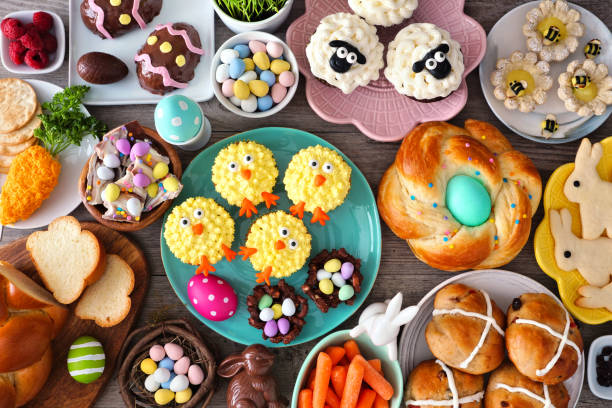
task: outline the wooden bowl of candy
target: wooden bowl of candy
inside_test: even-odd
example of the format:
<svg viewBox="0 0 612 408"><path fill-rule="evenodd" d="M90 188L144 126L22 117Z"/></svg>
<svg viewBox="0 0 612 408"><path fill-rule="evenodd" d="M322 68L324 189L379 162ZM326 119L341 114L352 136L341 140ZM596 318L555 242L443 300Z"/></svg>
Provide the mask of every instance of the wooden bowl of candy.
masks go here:
<svg viewBox="0 0 612 408"><path fill-rule="evenodd" d="M150 326L145 326L135 330L128 336L119 355L119 359L122 363L119 370L118 377L120 392L127 408L141 406L153 407L162 405L169 408L183 408L206 407L210 402L215 390L216 361L214 355L204 342L199 332L184 319L177 319Z"/></svg>
<svg viewBox="0 0 612 408"><path fill-rule="evenodd" d="M86 209L98 222L112 229L120 231L135 231L145 228L161 217L169 208L173 200L180 192L182 188L180 181L182 174L182 167L180 159L173 147L163 140L155 130L140 125L136 120L111 130L105 135L82 170L79 180L79 194Z"/></svg>

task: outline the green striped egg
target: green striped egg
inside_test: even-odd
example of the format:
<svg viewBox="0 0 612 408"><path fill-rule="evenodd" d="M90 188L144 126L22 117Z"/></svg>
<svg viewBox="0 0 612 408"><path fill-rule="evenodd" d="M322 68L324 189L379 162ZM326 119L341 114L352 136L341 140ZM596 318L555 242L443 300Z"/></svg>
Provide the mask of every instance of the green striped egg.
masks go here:
<svg viewBox="0 0 612 408"><path fill-rule="evenodd" d="M81 336L71 346L68 354L67 365L70 375L77 381L81 383L88 384L99 378L103 373L105 365L105 354L101 343L96 339L90 336Z"/></svg>

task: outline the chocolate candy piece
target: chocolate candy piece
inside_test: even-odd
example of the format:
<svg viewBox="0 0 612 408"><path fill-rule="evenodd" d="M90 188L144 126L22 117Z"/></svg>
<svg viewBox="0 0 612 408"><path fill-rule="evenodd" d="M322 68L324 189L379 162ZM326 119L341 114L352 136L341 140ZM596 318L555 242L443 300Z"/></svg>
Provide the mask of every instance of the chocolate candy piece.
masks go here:
<svg viewBox="0 0 612 408"><path fill-rule="evenodd" d="M116 82L124 78L128 73L128 68L124 62L112 55L100 52L91 52L81 56L77 63L77 72L81 78L87 82L94 84L108 84Z"/></svg>

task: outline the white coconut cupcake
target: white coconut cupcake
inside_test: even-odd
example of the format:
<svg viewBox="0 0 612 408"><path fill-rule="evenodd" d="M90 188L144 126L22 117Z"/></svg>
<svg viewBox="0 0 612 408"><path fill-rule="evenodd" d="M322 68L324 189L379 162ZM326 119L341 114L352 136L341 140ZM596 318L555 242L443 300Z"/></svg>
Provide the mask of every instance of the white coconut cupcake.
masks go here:
<svg viewBox="0 0 612 408"><path fill-rule="evenodd" d="M430 100L446 97L460 86L464 70L463 56L458 42L452 39L447 31L429 23L417 23L409 25L400 31L389 45L387 56L387 66L384 72L385 76L395 87L399 93L421 100Z"/></svg>
<svg viewBox="0 0 612 408"><path fill-rule="evenodd" d="M375 25L379 25L387 27L401 23L405 19L410 18L418 5L418 0L348 0L349 5L356 14L362 17L370 24Z"/></svg>
<svg viewBox="0 0 612 408"><path fill-rule="evenodd" d="M560 75L558 79L559 84L558 93L559 98L563 101L567 110L571 112L576 112L579 116L601 115L605 113L607 106L612 104L612 78L608 73L608 67L604 64L597 64L592 60L588 59L583 61L574 61L569 64L565 72Z"/></svg>
<svg viewBox="0 0 612 408"><path fill-rule="evenodd" d="M357 15L346 13L336 13L323 18L320 23L306 48L306 55L310 65L311 71L315 76L340 89L346 94L350 94L357 86L366 86L370 81L379 79L379 72L384 63L383 56L384 47L379 41L375 27L367 23Z"/></svg>

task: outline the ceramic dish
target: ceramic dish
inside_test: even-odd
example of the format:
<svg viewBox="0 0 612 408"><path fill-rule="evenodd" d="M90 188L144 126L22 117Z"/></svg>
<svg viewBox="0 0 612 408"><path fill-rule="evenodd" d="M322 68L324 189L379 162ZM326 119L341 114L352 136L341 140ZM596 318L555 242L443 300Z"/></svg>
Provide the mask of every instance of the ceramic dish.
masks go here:
<svg viewBox="0 0 612 408"><path fill-rule="evenodd" d="M361 352L367 360L374 359L380 359L385 377L393 386L394 390L394 394L389 403L389 408L399 408L402 402L403 389L404 383L399 363L388 359L388 354L386 346L375 346L371 341L367 334L363 334L353 340L357 342ZM341 346L345 342L353 339L349 334L350 330L344 330L332 333L320 340L311 350L302 364L295 382L291 404L291 408L298 408L298 392L303 388L310 372L315 366L318 353L325 350L328 346Z"/></svg>
<svg viewBox="0 0 612 408"><path fill-rule="evenodd" d="M575 168L575 163L567 163L556 169L550 177L544 191L543 198L544 218L536 230L534 237L534 249L536 259L541 269L548 275L557 281L560 296L569 311L580 320L589 324L600 324L612 320L612 313L604 309L589 309L576 306L574 301L579 297L578 288L587 284L585 280L577 270L567 272L560 269L557 265L554 254L555 243L550 229L549 216L549 209L568 208L572 216L572 232L580 238L582 229L578 204L570 202L563 193L564 184ZM603 180L612 181L612 136L599 142L603 145L604 153L597 167L598 173Z"/></svg>
<svg viewBox="0 0 612 408"><path fill-rule="evenodd" d="M9 56L9 48L10 40L1 34L0 47L1 47L0 54L3 66L10 72L22 75L31 75L44 74L56 71L63 63L65 52L65 38L64 25L61 18L57 14L50 11L44 11L52 16L53 20L53 27L49 32L55 36L57 41L57 48L56 52L49 55L49 62L48 66L42 69L34 69L26 64L18 65L12 62ZM19 11L7 14L4 18L15 18L21 21L24 25L32 22L33 14L40 10L30 10L26 11Z"/></svg>
<svg viewBox="0 0 612 408"><path fill-rule="evenodd" d="M277 31L280 26L285 22L291 11L293 4L293 0L287 0L285 4L279 12L261 21L247 22L238 20L231 17L222 10L217 3L217 0L212 0L211 2L216 13L222 21L229 29L235 33L240 33L252 31L262 31L270 33Z"/></svg>
<svg viewBox="0 0 612 408"><path fill-rule="evenodd" d="M485 290L500 308L505 312L515 297L527 292L543 293L556 298L554 294L541 284L525 276L512 272L500 270L483 270L464 273L453 277L441 283L426 294L419 303L419 311L411 322L404 327L399 343L399 359L404 377L408 378L408 373L418 364L425 360L433 358L425 340L425 329L431 319L435 294L443 287L452 283L461 283L478 289ZM576 407L578 402L584 378L585 365L584 354L575 374L564 382L570 397L569 407Z"/></svg>
<svg viewBox="0 0 612 408"><path fill-rule="evenodd" d="M213 58L210 78L215 96L224 107L233 113L237 115L249 118L261 118L273 115L287 106L295 94L299 83L299 75L298 64L294 54L291 50L284 42L274 35L264 32L252 31L254 32L247 32L235 35L229 39L219 47ZM243 111L240 107L235 106L228 98L223 95L220 84L215 80L215 73L217 66L221 64L220 57L221 51L228 48L232 48L239 44L247 44L252 40L258 40L264 42L275 41L282 44L284 51L284 58L291 64L291 71L294 75L295 81L293 85L288 89L285 97L282 101L266 111L262 112L257 111L251 113Z"/></svg>
<svg viewBox="0 0 612 408"><path fill-rule="evenodd" d="M290 346L307 342L328 332L351 316L360 306L369 294L377 274L381 255L381 235L380 222L374 196L364 176L354 164L340 152L343 158L352 167L351 188L344 204L330 212L331 220L324 226L310 224L310 215L304 215L304 222L312 238L311 257L325 249L345 247L350 254L361 259L361 273L365 276L362 286L353 306L343 304L324 315L315 305L300 289L306 278L307 263L301 269L286 280L299 294L308 298L309 310L303 330ZM228 204L216 191L211 181L211 169L218 152L231 143L242 140L250 140L265 145L273 152L279 171L279 175L273 193L279 196L278 205L269 210L262 205L258 206L258 217L272 211L283 210L288 212L290 204L282 182L285 170L292 156L302 148L318 144L336 150L333 146L317 136L303 131L287 128L259 128L235 135L216 143L200 153L183 173L182 182L184 187L179 197L174 200L175 205L182 203L186 198L198 195L214 199L227 210L235 221L235 240L232 248L236 251L244 243L248 230L256 218L238 217L239 208ZM187 296L187 283L197 268L183 263L172 254L163 238L163 228L161 238L161 254L167 276L177 295L190 312L210 328L233 341L244 344L262 343L269 347L281 347L286 345L262 340L262 332L249 325L246 297L255 285L255 272L250 263L239 257L231 263L223 260L216 264L217 274L227 280L234 288L238 296L238 309L232 318L219 322L206 320L195 311ZM170 211L163 217L165 222ZM278 279L272 279L273 285Z"/></svg>
<svg viewBox="0 0 612 408"><path fill-rule="evenodd" d="M590 390L596 397L607 400L612 400L612 387L604 387L598 384L597 380L596 365L596 358L602 351L605 346L612 346L612 335L605 335L595 339L591 344L588 355L587 372L587 377Z"/></svg>
<svg viewBox="0 0 612 408"><path fill-rule="evenodd" d="M90 157L97 142L96 138L90 135L84 138L80 146L72 145L60 154L58 158L62 167L57 185L51 194L33 214L28 219L6 226L17 229L30 229L44 227L56 218L71 213L81 202L79 195L78 181L81 170ZM37 80L26 80L34 89L40 103L50 101L55 93L61 92L62 88L48 82ZM6 174L0 174L0 187L5 183ZM88 114L87 110L82 106L83 111Z"/></svg>
<svg viewBox="0 0 612 408"><path fill-rule="evenodd" d="M538 142L552 144L564 143L576 140L592 132L605 122L612 112L611 105L603 115L599 116L581 117L575 113L566 111L563 102L557 97L557 90L559 86L557 79L571 61L584 59L584 47L592 38L598 38L605 44L610 44L612 40L612 34L606 25L596 16L582 7L570 3L570 7L578 10L581 14L581 21L585 26L585 33L579 40L579 45L576 51L563 61L550 63L551 70L549 74L553 81L553 86L547 93L547 101L542 105L537 105L535 111L530 113L522 113L517 110L513 111L505 108L503 102L496 99L493 94L494 87L491 83L490 78L498 59L509 57L513 51L518 50L525 53L527 49L525 37L521 34L521 28L525 22L525 16L528 11L537 6L540 1L533 1L515 8L502 17L492 28L487 38L487 52L479 68L480 83L486 100L491 109L498 119L514 132L528 139ZM546 139L541 136L541 123L548 113L556 114L559 129L550 139ZM596 59L596 63L604 63L612 70L612 51L607 46Z"/></svg>
<svg viewBox="0 0 612 408"><path fill-rule="evenodd" d="M388 142L401 140L406 134L419 123L434 120L444 121L450 119L459 113L465 105L468 97L468 91L465 79L456 91L442 100L428 103L420 102L397 93L392 84L385 78L382 69L379 79L346 95L339 89L326 84L313 76L305 52L305 48L323 17L336 12L352 12L346 0L306 0L306 13L291 24L287 31L287 42L296 55L301 73L306 77L306 96L310 106L322 119L334 123L352 123L367 136L374 140ZM410 23L421 22L433 23L450 32L451 36L461 44L465 67L464 78L477 67L485 53L486 35L482 27L474 20L463 13L464 0L421 0L411 19L405 21L398 25L387 28L377 26L377 33L381 42L386 45L394 38L398 31Z"/></svg>
<svg viewBox="0 0 612 408"><path fill-rule="evenodd" d="M68 79L69 85L87 85L91 87L84 100L85 105L113 105L154 104L163 98L142 89L136 76L136 68L134 57L156 25L174 22L185 22L194 26L198 32L205 52L196 68L194 77L187 88L170 93L184 95L199 102L209 100L213 95L212 85L209 80L209 72L214 51L214 12L210 1L182 0L180 6L175 6L173 1L166 0L163 5L160 14L151 21L144 30L136 29L112 40L103 39L86 28L80 16L80 8L81 0L70 0L70 9L69 22L70 27L69 40ZM88 84L76 73L76 63L83 54L93 51L105 52L115 56L125 63L129 70L128 76L116 83L102 85Z"/></svg>

